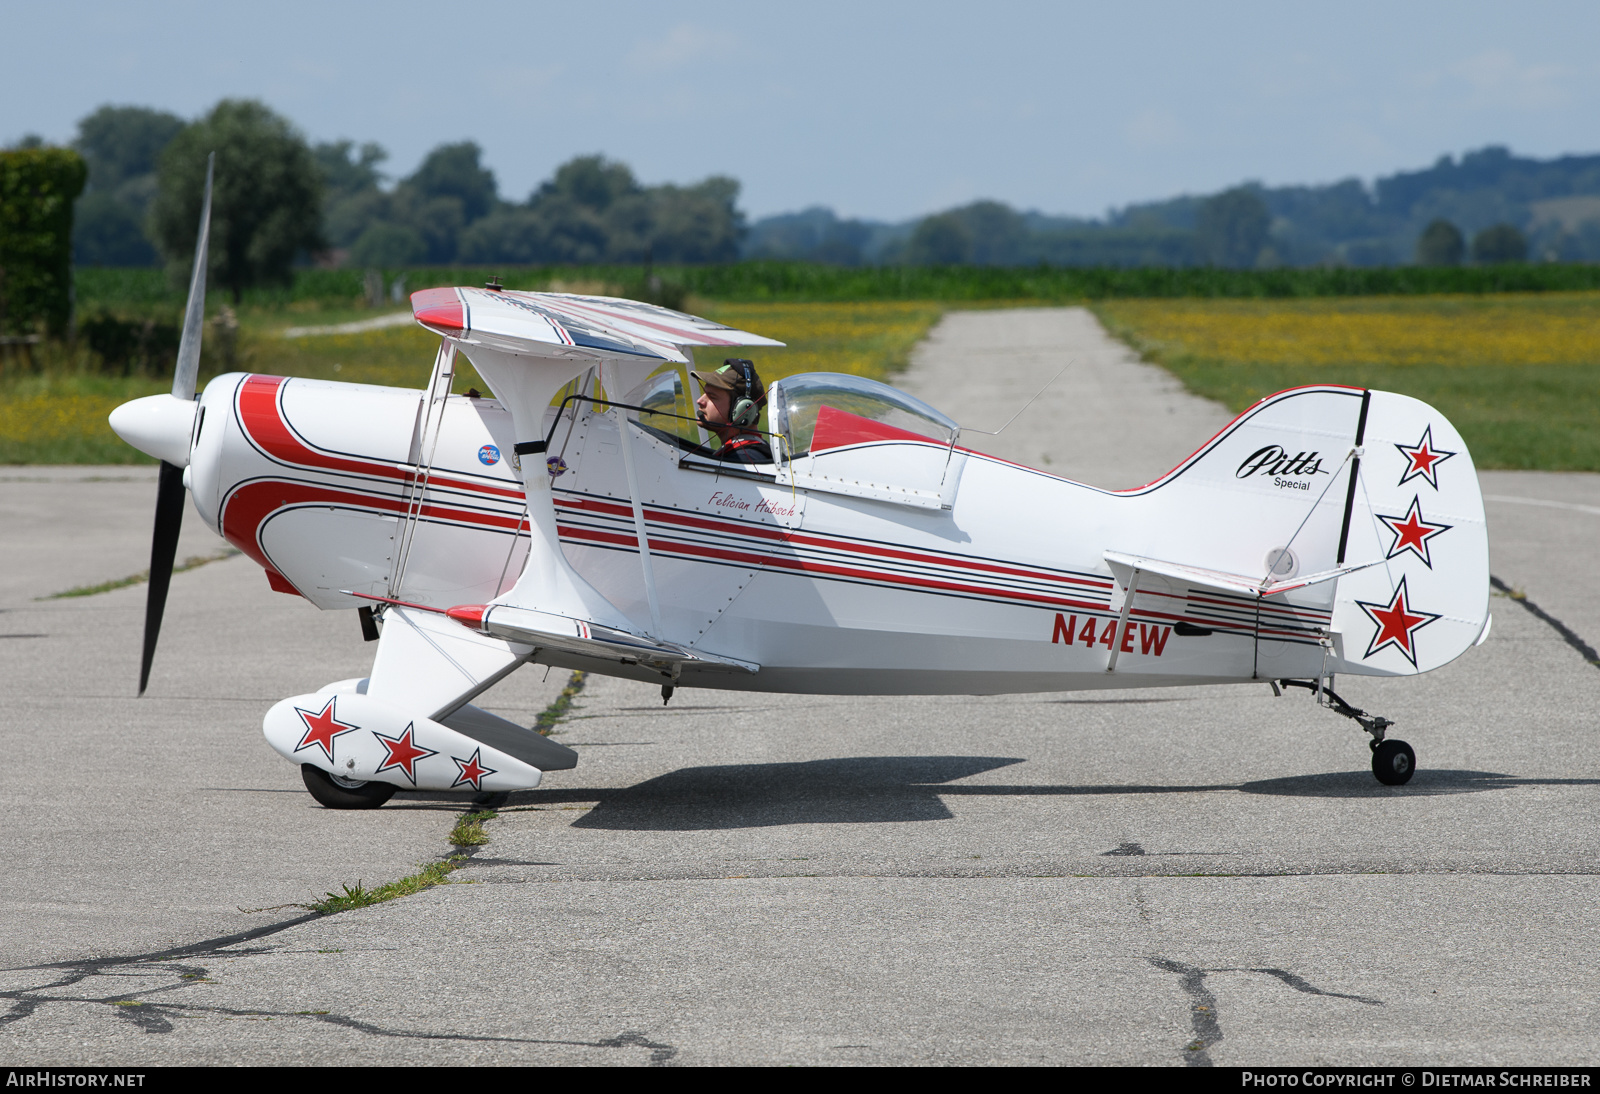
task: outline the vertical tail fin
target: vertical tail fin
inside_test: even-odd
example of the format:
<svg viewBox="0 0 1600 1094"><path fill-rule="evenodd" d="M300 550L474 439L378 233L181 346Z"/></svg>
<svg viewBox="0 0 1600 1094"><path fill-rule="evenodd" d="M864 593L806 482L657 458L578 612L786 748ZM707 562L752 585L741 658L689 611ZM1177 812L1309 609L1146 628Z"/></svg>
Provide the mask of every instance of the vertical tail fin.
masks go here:
<svg viewBox="0 0 1600 1094"><path fill-rule="evenodd" d="M1355 480L1345 532L1347 557L1354 561L1382 559L1384 563L1340 579L1334 617L1339 671L1375 675L1412 675L1448 664L1477 641L1488 622L1489 562L1484 508L1475 468L1462 437L1441 413L1416 398L1374 390L1370 397L1359 476Z"/></svg>
<svg viewBox="0 0 1600 1094"><path fill-rule="evenodd" d="M1293 623L1271 630L1264 615L1257 620L1252 675L1306 677L1326 672L1408 676L1447 664L1478 640L1488 619L1488 551L1482 499L1472 460L1458 432L1439 411L1406 395L1344 387L1305 387L1278 393L1250 408L1169 475L1131 495L1147 497L1142 518L1116 546L1125 553L1178 558L1184 565L1222 572L1263 590L1291 578L1360 567L1333 580L1266 598L1262 609Z"/></svg>

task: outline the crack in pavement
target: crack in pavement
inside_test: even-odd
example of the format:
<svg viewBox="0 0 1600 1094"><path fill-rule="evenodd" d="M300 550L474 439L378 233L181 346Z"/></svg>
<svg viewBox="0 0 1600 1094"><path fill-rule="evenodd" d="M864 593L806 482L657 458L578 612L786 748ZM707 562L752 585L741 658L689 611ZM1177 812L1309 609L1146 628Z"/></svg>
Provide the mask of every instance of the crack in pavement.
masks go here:
<svg viewBox="0 0 1600 1094"><path fill-rule="evenodd" d="M1215 996L1203 983L1209 973L1234 972L1258 973L1273 977L1292 989L1305 994L1348 1000L1366 1005L1384 1006L1381 1000L1359 995L1327 991L1316 987L1298 975L1287 970L1270 967L1232 967L1204 969L1166 958L1150 957L1150 962L1158 968L1179 976L1184 990L1190 999L1191 1020L1194 1037L1183 1049L1186 1066L1203 1067L1214 1066L1208 1051L1224 1039Z"/></svg>
<svg viewBox="0 0 1600 1094"><path fill-rule="evenodd" d="M1186 1066L1205 1067L1214 1066L1207 1051L1224 1038L1217 1015L1215 997L1203 983L1207 971L1176 961L1153 957L1149 960L1159 969L1180 975L1182 987L1191 999L1191 1017L1194 1039L1186 1045L1184 1058Z"/></svg>
<svg viewBox="0 0 1600 1094"><path fill-rule="evenodd" d="M149 1001L149 997L213 983L206 965L92 959L81 963L60 963L52 967L65 968L67 974L53 981L24 988L0 991L0 998L12 1000L9 1012L0 1016L0 1023L19 1022L38 1015L48 1005L109 1006L117 1019L129 1022L145 1034L173 1033L177 1020L209 1017L224 1020L297 1020L315 1022L372 1036L410 1040L541 1045L606 1049L640 1048L650 1050L650 1065L663 1066L678 1054L676 1046L655 1041L642 1031L626 1029L615 1036L593 1040L520 1037L393 1028L332 1011L290 1011L238 1007L182 1001ZM99 975L168 980L152 986L100 995L65 991ZM271 949L215 954L223 958L255 956Z"/></svg>
<svg viewBox="0 0 1600 1094"><path fill-rule="evenodd" d="M1567 644L1579 652L1589 664L1600 668L1600 653L1576 633L1559 620L1542 609L1524 595L1519 597L1511 586L1497 577L1490 575L1490 582L1493 587L1515 602L1520 604L1536 617L1553 628Z"/></svg>
<svg viewBox="0 0 1600 1094"><path fill-rule="evenodd" d="M1217 972L1232 971L1257 972L1276 977L1292 988L1303 993L1351 1000L1367 1005L1383 1006L1383 1001L1359 995L1325 991L1314 986L1298 976L1286 970L1274 968L1246 968L1244 969L1222 969L1208 970Z"/></svg>
<svg viewBox="0 0 1600 1094"><path fill-rule="evenodd" d="M269 946L233 949L241 944L262 939L323 916L312 913L256 928L155 952L97 957L8 968L1 973L59 970L58 977L21 988L0 989L0 998L11 1004L0 1017L0 1027L41 1016L41 1009L54 1004L109 1006L117 1019L131 1023L146 1034L164 1034L174 1032L174 1020L210 1017L225 1020L267 1020L294 1019L316 1022L379 1037L429 1041L484 1042L614 1049L635 1048L650 1050L650 1066L664 1066L678 1054L675 1046L654 1041L644 1031L624 1030L615 1036L592 1041L434 1032L387 1027L339 1013L248 1009L181 1001L147 1001L151 995L163 995L212 983L208 966L183 959L228 959L280 952ZM150 982L150 986L101 994L70 991L96 977L129 978Z"/></svg>

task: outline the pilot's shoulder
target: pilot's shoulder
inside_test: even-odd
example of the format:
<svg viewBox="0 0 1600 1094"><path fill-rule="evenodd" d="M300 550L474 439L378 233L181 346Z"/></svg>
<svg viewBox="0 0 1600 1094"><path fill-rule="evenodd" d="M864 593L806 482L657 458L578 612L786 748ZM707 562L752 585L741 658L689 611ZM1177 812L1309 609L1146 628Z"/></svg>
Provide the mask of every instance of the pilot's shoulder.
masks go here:
<svg viewBox="0 0 1600 1094"><path fill-rule="evenodd" d="M717 458L729 462L752 463L769 463L773 461L771 450L765 439L758 437L743 437L723 445L716 454Z"/></svg>

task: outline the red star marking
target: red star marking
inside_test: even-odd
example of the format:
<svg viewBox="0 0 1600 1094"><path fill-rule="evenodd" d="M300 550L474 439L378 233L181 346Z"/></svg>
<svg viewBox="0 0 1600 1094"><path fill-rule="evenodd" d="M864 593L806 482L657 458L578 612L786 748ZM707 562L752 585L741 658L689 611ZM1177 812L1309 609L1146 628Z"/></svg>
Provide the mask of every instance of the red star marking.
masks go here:
<svg viewBox="0 0 1600 1094"><path fill-rule="evenodd" d="M1406 579L1403 577L1390 602L1386 604L1356 601L1378 628L1363 658L1370 658L1381 649L1391 646L1397 649L1416 667L1417 663L1414 643L1415 631L1438 619L1441 615L1419 611L1409 606Z"/></svg>
<svg viewBox="0 0 1600 1094"><path fill-rule="evenodd" d="M465 783L469 784L476 790L481 790L481 781L484 777L496 773L496 769L490 769L481 765L480 758L481 749L476 749L469 759L464 760L451 756L452 760L457 764L459 771L458 777L452 785L452 789Z"/></svg>
<svg viewBox="0 0 1600 1094"><path fill-rule="evenodd" d="M1377 514L1378 518L1387 525L1396 538L1386 556L1391 559L1408 549L1418 557L1431 569L1429 539L1453 527L1449 525L1427 522L1420 515L1420 499L1415 497L1404 517L1397 517Z"/></svg>
<svg viewBox="0 0 1600 1094"><path fill-rule="evenodd" d="M375 769L377 774L391 768L399 768L416 785L415 763L421 759L437 754L437 750L431 750L413 743L414 725L408 725L403 733L396 739L374 732L375 736L388 752L385 761Z"/></svg>
<svg viewBox="0 0 1600 1094"><path fill-rule="evenodd" d="M1437 465L1458 453L1433 449L1431 438L1431 425L1429 425L1417 444L1412 446L1398 444L1394 446L1408 459L1408 467L1398 483L1402 485L1413 478L1421 477L1437 490Z"/></svg>
<svg viewBox="0 0 1600 1094"><path fill-rule="evenodd" d="M361 727L338 722L335 713L336 697L331 697L320 712L314 713L298 708L294 708L306 727L306 731L294 752L315 746L321 748L330 764L332 763L335 738L342 734L356 730Z"/></svg>

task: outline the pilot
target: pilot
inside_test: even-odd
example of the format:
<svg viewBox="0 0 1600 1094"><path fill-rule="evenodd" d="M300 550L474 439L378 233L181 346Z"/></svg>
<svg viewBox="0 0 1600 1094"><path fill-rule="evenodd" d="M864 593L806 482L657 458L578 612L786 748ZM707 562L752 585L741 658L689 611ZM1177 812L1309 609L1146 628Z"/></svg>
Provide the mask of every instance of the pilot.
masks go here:
<svg viewBox="0 0 1600 1094"><path fill-rule="evenodd" d="M717 435L722 443L713 455L718 460L747 464L766 464L774 462L771 448L756 427L767 393L750 360L730 358L717 370L696 370L692 373L701 384L702 392L696 403L698 420L710 431Z"/></svg>

